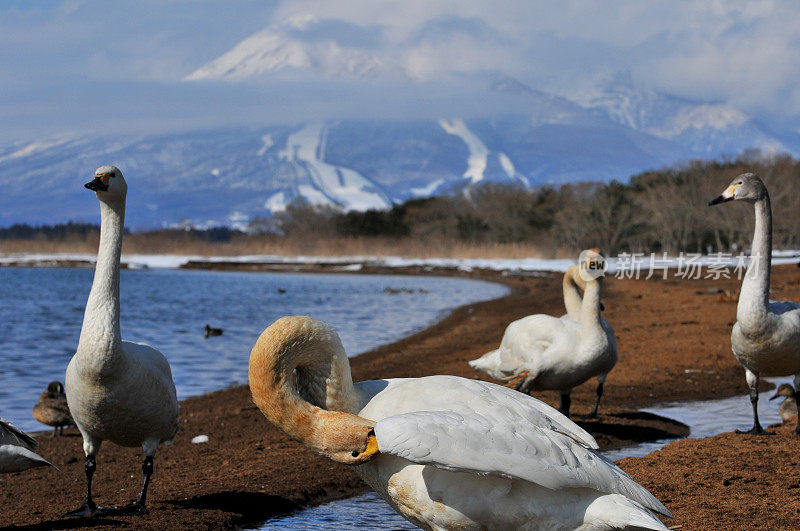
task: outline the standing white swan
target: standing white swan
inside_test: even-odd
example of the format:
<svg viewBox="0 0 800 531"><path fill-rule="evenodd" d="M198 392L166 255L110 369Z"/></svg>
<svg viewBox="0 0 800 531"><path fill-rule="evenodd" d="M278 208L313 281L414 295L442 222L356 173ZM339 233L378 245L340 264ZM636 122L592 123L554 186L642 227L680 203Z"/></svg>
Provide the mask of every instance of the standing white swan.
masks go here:
<svg viewBox="0 0 800 531"><path fill-rule="evenodd" d="M769 300L772 244L772 215L769 195L764 184L755 174L745 173L735 178L719 197L709 202L709 206L733 200L747 201L754 204L755 214L755 228L752 243L750 261L742 285L737 308L737 321L732 328L731 339L732 352L745 369L754 419L754 426L745 433L760 433L764 431L759 422L757 409L759 380L761 376L781 376L794 375L795 389L800 385L800 305L794 302L774 302ZM796 433L800 435L800 417Z"/></svg>
<svg viewBox="0 0 800 531"><path fill-rule="evenodd" d="M624 528L667 529L654 513L669 515L668 509L618 467L595 451L597 443L590 435L554 409L537 400L495 384L451 376L392 379L352 383L348 358L335 331L326 324L308 317L283 317L264 330L252 350L249 363L249 382L254 401L267 418L292 437L317 452L339 462L355 466L357 473L407 520L426 529L541 529L615 529Z"/></svg>
<svg viewBox="0 0 800 531"><path fill-rule="evenodd" d="M23 432L8 422L0 418L0 473L5 473L18 472L33 468L53 465L34 452L38 447L39 443L29 435Z"/></svg>
<svg viewBox="0 0 800 531"><path fill-rule="evenodd" d="M586 281L580 276L580 268L576 265L569 268L565 274L563 284L565 303L568 313L560 318L542 314L528 316L513 322L506 328L500 347L468 363L473 367L496 379L515 382L515 389L525 393L535 390L559 390L561 397L561 412L569 417L571 390L594 376L598 377L597 398L590 417L597 415L606 377L616 364L618 357L615 335L612 326L600 316L602 277ZM578 291L579 287L585 292L582 301Z"/></svg>
<svg viewBox="0 0 800 531"><path fill-rule="evenodd" d="M64 516L89 516L99 513L117 512L129 514L144 514L147 489L153 470L153 459L158 445L173 438L178 429L178 405L169 363L161 352L146 344L122 341L120 329L120 264L127 186L120 170L113 166L102 166L96 170L94 180L86 184L86 188L95 191L101 207L101 234L95 274L86 309L77 350L66 371L66 392L69 408L82 435L85 455L86 495L83 505ZM92 477L96 467L96 456L104 439L128 447L140 446L144 449L143 484L138 500L131 505L109 509L97 507L91 496Z"/></svg>

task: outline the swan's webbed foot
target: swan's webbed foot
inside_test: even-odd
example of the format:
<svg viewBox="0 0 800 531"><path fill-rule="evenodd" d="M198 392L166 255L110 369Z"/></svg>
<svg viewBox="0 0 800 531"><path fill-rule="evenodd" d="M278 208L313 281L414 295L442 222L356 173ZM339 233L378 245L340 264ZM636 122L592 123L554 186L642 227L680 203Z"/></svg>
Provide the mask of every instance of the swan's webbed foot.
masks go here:
<svg viewBox="0 0 800 531"><path fill-rule="evenodd" d="M108 512L111 508L96 505L92 500L87 500L78 508L62 515L62 518L79 517L85 518L104 515L109 513Z"/></svg>
<svg viewBox="0 0 800 531"><path fill-rule="evenodd" d="M533 379L528 371L524 371L513 377L509 378L508 383L506 383L506 386L515 390L524 393L528 393Z"/></svg>
<svg viewBox="0 0 800 531"><path fill-rule="evenodd" d="M739 434L762 435L774 435L776 432L768 431L764 430L760 424L756 423L751 429L747 430L743 430L735 429L735 433Z"/></svg>

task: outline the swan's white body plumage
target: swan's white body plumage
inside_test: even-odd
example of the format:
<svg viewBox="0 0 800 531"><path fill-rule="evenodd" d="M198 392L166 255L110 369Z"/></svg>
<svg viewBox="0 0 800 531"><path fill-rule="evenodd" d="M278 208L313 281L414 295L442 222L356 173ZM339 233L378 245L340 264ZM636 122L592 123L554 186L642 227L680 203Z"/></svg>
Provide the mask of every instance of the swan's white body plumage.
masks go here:
<svg viewBox="0 0 800 531"><path fill-rule="evenodd" d="M8 422L0 418L0 473L20 472L32 468L46 466L52 466L49 462L34 452L38 446L37 441Z"/></svg>
<svg viewBox="0 0 800 531"><path fill-rule="evenodd" d="M619 358L613 327L599 315L599 286L593 286L593 292L582 301L576 289L569 289L570 284L565 277L564 299L568 313L561 317L540 314L528 316L513 322L506 328L500 347L469 363L473 367L497 379L508 379L526 371L531 381L530 390L556 390L567 392L597 375L604 381L606 374L612 370ZM575 273L568 271L566 277Z"/></svg>
<svg viewBox="0 0 800 531"><path fill-rule="evenodd" d="M153 452L160 443L170 441L177 432L178 426L177 420L178 410L177 398L169 364L163 354L149 344L120 341L121 348L112 354L115 361L113 370L105 373L88 360L77 355L71 360L66 373L66 387L69 406L78 427L85 438L101 441L108 440L122 446L132 447L139 446ZM104 347L98 345L96 352Z"/></svg>
<svg viewBox="0 0 800 531"><path fill-rule="evenodd" d="M766 314L749 315L748 307L753 301L740 299L739 304L742 308L742 315L733 327L731 337L732 350L736 358L745 368L762 376L783 376L800 374L800 305L790 301L775 302L770 300Z"/></svg>
<svg viewBox="0 0 800 531"><path fill-rule="evenodd" d="M661 503L614 464L595 451L597 444L591 436L556 410L538 400L494 384L451 376L433 376L413 379L397 379L355 383L355 391L361 403L358 415L376 423L374 428L381 456L356 468L361 477L401 514L419 527L437 529L613 529L631 527L667 529L654 513L670 514Z"/></svg>
<svg viewBox="0 0 800 531"><path fill-rule="evenodd" d="M470 365L497 379L505 379L527 371L533 379L532 390L550 389L568 391L593 377L610 372L617 362L617 349L613 328L604 320L601 328L585 333L582 329L581 324L570 319L568 315L558 318L548 315L540 314L528 316L513 322L507 327L499 348L486 354L476 360L470 361Z"/></svg>

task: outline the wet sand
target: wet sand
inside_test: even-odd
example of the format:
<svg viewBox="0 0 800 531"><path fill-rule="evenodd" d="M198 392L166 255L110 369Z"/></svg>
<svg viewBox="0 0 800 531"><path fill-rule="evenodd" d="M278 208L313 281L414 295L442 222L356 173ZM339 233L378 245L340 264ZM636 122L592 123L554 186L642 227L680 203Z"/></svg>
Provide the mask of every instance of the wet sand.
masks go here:
<svg viewBox="0 0 800 531"><path fill-rule="evenodd" d="M60 440L41 437L40 453L62 470L41 469L0 476L0 523L26 529L122 526L153 529L226 528L261 521L271 515L363 491L366 487L344 466L316 456L272 427L252 404L246 386L189 399L181 403L181 431L173 445L160 448L155 461L155 474L148 497L149 515L86 520L60 519L60 514L81 504L83 489L83 455L76 429ZM605 285L605 318L615 326L621 359L606 383L600 420L584 425L604 447L614 447L638 440L686 435L685 426L636 411L655 402L718 398L746 393L743 371L730 352L729 333L735 317L738 280L608 280ZM669 524L691 529L717 527L722 512L728 519L723 527L800 527L796 479L800 440L780 430L778 436L752 437L729 434L707 439L678 441L647 457L622 460L621 465L672 509L677 519ZM422 332L352 359L354 380L447 373L472 378L484 378L465 363L497 346L507 323L530 313L563 314L559 275L507 277L495 272L441 272L504 282L512 288L505 298L464 306ZM105 443L99 455L94 484L97 503L111 505L133 500L139 491L141 451ZM800 271L795 266L774 268L773 298L800 300ZM595 382L591 381L573 391L573 413L588 413L594 400ZM557 406L556 392L536 393L537 397ZM191 438L201 433L210 436L207 444L191 444ZM395 273L437 273L433 271L391 270ZM715 497L725 497L725 503L715 503Z"/></svg>

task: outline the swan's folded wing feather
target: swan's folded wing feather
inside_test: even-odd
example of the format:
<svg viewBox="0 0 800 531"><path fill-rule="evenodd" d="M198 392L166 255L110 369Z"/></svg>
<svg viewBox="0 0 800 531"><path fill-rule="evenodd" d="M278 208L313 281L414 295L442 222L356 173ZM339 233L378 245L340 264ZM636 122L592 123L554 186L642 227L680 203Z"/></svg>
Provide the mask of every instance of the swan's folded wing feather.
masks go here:
<svg viewBox="0 0 800 531"><path fill-rule="evenodd" d="M609 460L571 438L549 429L525 422L499 422L478 413L464 414L441 411L420 411L387 417L376 424L375 429L379 449L382 453L395 455L413 462L453 471L496 475L525 480L552 489L586 487L605 493L621 494L655 511L668 515L668 510L654 497Z"/></svg>
<svg viewBox="0 0 800 531"><path fill-rule="evenodd" d="M20 430L10 423L0 418L0 445L8 444L17 446L21 446L31 451L35 451L38 448L39 444L34 438Z"/></svg>

